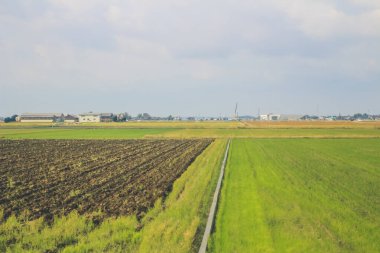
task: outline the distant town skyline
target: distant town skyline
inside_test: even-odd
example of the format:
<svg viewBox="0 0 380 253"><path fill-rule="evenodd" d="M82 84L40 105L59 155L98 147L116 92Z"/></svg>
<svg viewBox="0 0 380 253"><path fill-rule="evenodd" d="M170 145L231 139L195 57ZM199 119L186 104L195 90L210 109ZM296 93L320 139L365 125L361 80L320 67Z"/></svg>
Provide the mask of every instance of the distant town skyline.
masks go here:
<svg viewBox="0 0 380 253"><path fill-rule="evenodd" d="M3 0L0 4L0 116L30 112L46 112L81 113L90 111L99 112L127 112L134 115L146 112L156 116L180 115L187 116L233 116L235 103L239 103L239 115L257 115L260 107L260 113L329 115L364 113L380 114L380 2L376 0L324 0L320 1L304 0L211 1L93 1L87 0L41 1Z"/></svg>

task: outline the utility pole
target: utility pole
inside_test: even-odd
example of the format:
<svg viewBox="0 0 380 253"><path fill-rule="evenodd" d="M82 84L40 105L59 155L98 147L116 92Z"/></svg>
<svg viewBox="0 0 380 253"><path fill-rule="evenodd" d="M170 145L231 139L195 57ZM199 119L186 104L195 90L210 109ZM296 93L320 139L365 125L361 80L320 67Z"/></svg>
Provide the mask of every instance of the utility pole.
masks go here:
<svg viewBox="0 0 380 253"><path fill-rule="evenodd" d="M235 108L235 112L234 116L235 120L239 120L238 115L238 111L237 113L238 107L238 103L236 103Z"/></svg>

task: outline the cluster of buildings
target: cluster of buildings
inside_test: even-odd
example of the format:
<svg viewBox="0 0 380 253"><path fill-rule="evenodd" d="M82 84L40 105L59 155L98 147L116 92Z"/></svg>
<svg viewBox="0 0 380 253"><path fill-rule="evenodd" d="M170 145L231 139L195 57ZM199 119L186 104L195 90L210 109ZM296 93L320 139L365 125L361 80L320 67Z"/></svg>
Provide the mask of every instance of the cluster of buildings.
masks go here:
<svg viewBox="0 0 380 253"><path fill-rule="evenodd" d="M380 120L380 115L356 114L352 116L321 116L289 114L261 114L257 116L251 116L227 117L188 117L183 118L179 116L157 117L151 116L147 113L140 114L135 117L131 117L128 113L112 114L114 113L98 113L90 112L76 115L59 113L24 113L19 116L15 115L5 118L0 117L0 122L10 122L14 121L23 122L46 123L85 123L108 122L117 121L119 122L131 120L140 121L150 120L157 121L167 120L182 121L182 120L189 121L229 121L233 120L254 121L258 120L261 121L288 121L311 120L333 121L338 120L352 121L371 120Z"/></svg>
<svg viewBox="0 0 380 253"><path fill-rule="evenodd" d="M91 112L87 113L76 115L69 114L65 115L62 113L26 113L22 114L16 118L16 121L21 122L25 122L46 123L62 122L69 123L73 123L80 122L78 123L93 122L109 122L113 121L113 113L96 113Z"/></svg>
<svg viewBox="0 0 380 253"><path fill-rule="evenodd" d="M302 120L303 115L291 114L273 114L269 113L271 114L263 114L259 115L258 119L261 121L293 121Z"/></svg>

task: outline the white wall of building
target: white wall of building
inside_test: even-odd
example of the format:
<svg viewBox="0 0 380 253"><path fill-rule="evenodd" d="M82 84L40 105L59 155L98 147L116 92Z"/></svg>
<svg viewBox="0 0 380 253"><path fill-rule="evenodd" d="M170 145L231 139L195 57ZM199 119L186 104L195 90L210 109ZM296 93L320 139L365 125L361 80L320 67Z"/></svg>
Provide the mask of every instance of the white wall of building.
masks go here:
<svg viewBox="0 0 380 253"><path fill-rule="evenodd" d="M280 120L280 115L276 114L264 114L260 115L260 120L267 121L273 121Z"/></svg>
<svg viewBox="0 0 380 253"><path fill-rule="evenodd" d="M80 123L93 122L100 122L100 115L79 115L79 121Z"/></svg>

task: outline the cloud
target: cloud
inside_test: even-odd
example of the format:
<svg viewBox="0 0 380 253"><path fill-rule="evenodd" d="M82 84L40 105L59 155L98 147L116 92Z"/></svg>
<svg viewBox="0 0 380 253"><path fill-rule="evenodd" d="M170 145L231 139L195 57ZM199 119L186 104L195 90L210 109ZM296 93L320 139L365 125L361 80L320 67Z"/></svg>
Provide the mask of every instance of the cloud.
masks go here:
<svg viewBox="0 0 380 253"><path fill-rule="evenodd" d="M372 8L380 8L380 2L376 0L351 0L347 1L350 2L358 6L364 6Z"/></svg>
<svg viewBox="0 0 380 253"><path fill-rule="evenodd" d="M45 89L92 91L101 93L107 90L139 94L149 91L165 94L175 91L182 96L181 90L187 90L189 96L197 96L203 91L218 93L218 97L227 99L231 96L243 99L253 108L254 99L249 99L249 92L256 94L280 90L285 97L297 91L312 100L312 93L337 87L331 91L338 95L338 89L346 87L347 99L355 95L349 90L379 91L378 85L380 69L380 6L378 1L365 0L333 1L292 0L224 1L178 1L170 0L158 1L106 1L74 0L18 1L0 2L0 83L2 90L8 91L20 89L28 90ZM13 106L8 102L0 108ZM214 108L222 106L216 100Z"/></svg>
<svg viewBox="0 0 380 253"><path fill-rule="evenodd" d="M341 36L359 36L380 37L380 9L377 8L364 11L357 14L348 14L343 9L339 9L333 1L293 0L295 1L274 1L277 3L282 3L277 5L278 8L288 15L288 16L302 32L309 36L322 39L326 39L335 38ZM367 1L372 6L376 5L370 1ZM361 3L358 1L351 1L356 4Z"/></svg>

